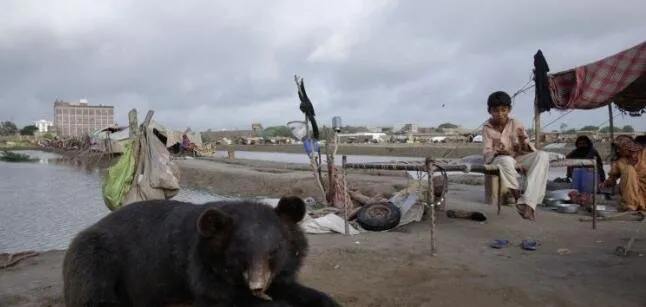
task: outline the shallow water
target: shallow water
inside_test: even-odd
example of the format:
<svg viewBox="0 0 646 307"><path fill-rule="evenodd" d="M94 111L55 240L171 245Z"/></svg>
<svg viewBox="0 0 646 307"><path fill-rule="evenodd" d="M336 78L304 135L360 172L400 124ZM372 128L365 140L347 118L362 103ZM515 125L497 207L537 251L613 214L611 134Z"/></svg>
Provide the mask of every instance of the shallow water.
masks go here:
<svg viewBox="0 0 646 307"><path fill-rule="evenodd" d="M0 252L12 252L26 250L64 249L76 233L85 227L95 222L109 212L102 199L100 175L98 169L85 168L81 165L74 165L55 154L36 151L22 152L41 159L36 163L14 163L0 162ZM200 203L221 198L221 196L201 191L182 189L174 199Z"/></svg>

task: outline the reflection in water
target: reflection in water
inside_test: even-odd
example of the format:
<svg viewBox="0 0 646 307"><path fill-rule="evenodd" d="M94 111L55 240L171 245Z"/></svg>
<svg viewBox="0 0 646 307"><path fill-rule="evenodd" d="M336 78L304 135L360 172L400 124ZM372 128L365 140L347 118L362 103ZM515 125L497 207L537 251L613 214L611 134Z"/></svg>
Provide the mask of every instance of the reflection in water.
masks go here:
<svg viewBox="0 0 646 307"><path fill-rule="evenodd" d="M82 229L98 220L109 212L102 199L101 191L100 168L63 158L55 154L36 151L25 151L25 153L41 159L36 163L10 163L0 162L0 243L0 253L27 250L65 249L72 237ZM216 195L198 191L182 189L174 199L199 203L221 198Z"/></svg>

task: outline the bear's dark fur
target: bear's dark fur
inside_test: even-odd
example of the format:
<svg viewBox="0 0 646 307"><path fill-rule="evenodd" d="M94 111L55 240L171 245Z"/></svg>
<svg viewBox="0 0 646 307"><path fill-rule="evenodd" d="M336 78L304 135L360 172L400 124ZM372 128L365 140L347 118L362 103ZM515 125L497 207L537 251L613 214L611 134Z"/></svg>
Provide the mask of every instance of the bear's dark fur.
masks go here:
<svg viewBox="0 0 646 307"><path fill-rule="evenodd" d="M134 203L113 212L78 234L72 241L66 253L63 266L65 304L69 307L94 306L163 306L170 303L192 301L195 306L341 306L326 294L299 284L296 277L308 249L307 239L297 223L305 217L304 201L296 197L282 197L275 209L254 201L220 201L201 205L169 200L153 200ZM253 295L252 288L266 293L273 301L262 300Z"/></svg>

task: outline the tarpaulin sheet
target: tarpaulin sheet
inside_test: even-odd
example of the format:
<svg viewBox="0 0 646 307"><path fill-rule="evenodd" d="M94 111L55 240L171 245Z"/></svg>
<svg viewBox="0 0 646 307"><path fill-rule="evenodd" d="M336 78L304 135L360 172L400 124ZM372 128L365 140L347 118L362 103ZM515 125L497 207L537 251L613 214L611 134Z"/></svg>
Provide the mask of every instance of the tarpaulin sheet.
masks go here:
<svg viewBox="0 0 646 307"><path fill-rule="evenodd" d="M592 63L548 76L549 88L554 107L561 109L593 109L605 106L613 102L621 109L631 112L643 110L646 106L646 91L644 87L646 83L646 41L642 43L613 55Z"/></svg>

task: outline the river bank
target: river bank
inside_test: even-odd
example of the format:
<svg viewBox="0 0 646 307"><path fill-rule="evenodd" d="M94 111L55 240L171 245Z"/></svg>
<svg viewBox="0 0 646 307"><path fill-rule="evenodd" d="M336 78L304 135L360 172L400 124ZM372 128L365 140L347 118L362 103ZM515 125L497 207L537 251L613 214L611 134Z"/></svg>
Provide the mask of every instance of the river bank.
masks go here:
<svg viewBox="0 0 646 307"><path fill-rule="evenodd" d="M428 225L427 221L388 232L369 232L350 237L339 235L309 235L311 251L300 277L304 283L329 293L344 305L361 307L444 306L520 307L529 306L642 306L646 299L640 280L646 279L646 257L619 258L613 254L615 247L626 242L636 225L632 222L602 222L596 231L591 230L590 224L578 222L578 216L539 211L535 223L521 220L512 208L504 207L501 215L495 215L495 206L484 205L482 186L452 183L447 198L447 209L479 210L489 217L485 223L451 219L442 214L438 218L438 254L434 258L428 255ZM204 188L223 195L274 196L289 194L316 196L311 172L303 165L258 161L211 161L187 159L175 161L180 166L182 187ZM0 271L0 306L63 306L61 295L61 264L64 251L46 251L17 265ZM391 192L412 182L400 172L363 172L350 173L348 182L369 194ZM541 242L537 251L523 251L517 244L527 237ZM492 249L487 245L493 239L508 239L513 243L505 249ZM83 163L111 164L111 160L88 156L76 157ZM634 246L637 253L646 253L642 234Z"/></svg>
<svg viewBox="0 0 646 307"><path fill-rule="evenodd" d="M185 158L173 159L180 169L180 185L184 188L204 190L224 196L239 197L280 197L284 195L293 195L301 197L313 197L320 198L320 193L318 189L310 166L305 164L242 159L230 160L223 158L207 158L203 159ZM408 174L402 171L374 170L348 170L348 184L351 189L357 189L368 195L385 194L391 194L414 181ZM82 153L75 151L50 150L79 163L86 164L87 168L96 167L104 169L116 162L118 158L110 158L99 153ZM449 182L476 185L480 185L484 182L482 176L475 174L462 174L449 177Z"/></svg>

